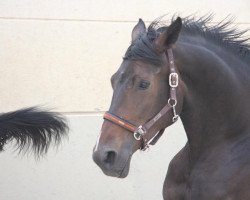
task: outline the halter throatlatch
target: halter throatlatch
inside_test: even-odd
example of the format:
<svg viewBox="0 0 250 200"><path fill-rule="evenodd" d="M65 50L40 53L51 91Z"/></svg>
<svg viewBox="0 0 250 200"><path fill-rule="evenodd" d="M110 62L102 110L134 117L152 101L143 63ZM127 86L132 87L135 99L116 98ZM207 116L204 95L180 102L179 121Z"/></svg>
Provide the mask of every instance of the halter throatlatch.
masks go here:
<svg viewBox="0 0 250 200"><path fill-rule="evenodd" d="M154 145L162 135L165 129L162 129L157 132L149 141L145 138L145 136L151 127L160 119L167 113L171 111L172 109L173 114L172 121L173 123L177 121L179 116L177 115L176 110L177 101L176 90L178 86L179 82L179 78L175 68L174 61L174 59L172 49L168 49L167 52L170 68L169 80L170 92L170 96L168 100L168 103L162 108L158 114L157 114L150 120L144 124L139 126L136 126L129 122L115 115L108 112L104 114L103 118L129 131L133 133L135 139L137 140L141 140L141 145L140 149L142 150L146 150L149 146L150 145Z"/></svg>

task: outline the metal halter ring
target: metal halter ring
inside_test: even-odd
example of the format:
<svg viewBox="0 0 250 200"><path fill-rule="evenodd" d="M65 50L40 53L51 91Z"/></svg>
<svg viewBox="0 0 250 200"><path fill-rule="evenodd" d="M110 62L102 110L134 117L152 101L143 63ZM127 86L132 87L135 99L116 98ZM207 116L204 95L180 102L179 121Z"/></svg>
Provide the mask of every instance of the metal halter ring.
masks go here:
<svg viewBox="0 0 250 200"><path fill-rule="evenodd" d="M145 130L142 126L141 124L134 133L134 138L137 140L141 140L142 136L147 132Z"/></svg>
<svg viewBox="0 0 250 200"><path fill-rule="evenodd" d="M177 105L177 101L178 100L174 99L169 98L168 101L168 103L171 107L175 107ZM172 104L171 101L175 102Z"/></svg>

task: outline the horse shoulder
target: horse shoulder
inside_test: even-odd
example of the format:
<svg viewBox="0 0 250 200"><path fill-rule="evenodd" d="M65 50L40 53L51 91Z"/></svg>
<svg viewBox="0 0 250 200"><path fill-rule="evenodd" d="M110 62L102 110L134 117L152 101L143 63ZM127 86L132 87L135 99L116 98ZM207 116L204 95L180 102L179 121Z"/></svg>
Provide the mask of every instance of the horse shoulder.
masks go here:
<svg viewBox="0 0 250 200"><path fill-rule="evenodd" d="M163 195L164 199L169 200L182 199L186 199L186 198L189 194L189 190L187 186L187 182L189 175L189 158L188 151L189 153L188 147L189 149L188 144L186 146L181 149L178 153L171 161L169 165L167 174L164 182L163 191Z"/></svg>
<svg viewBox="0 0 250 200"><path fill-rule="evenodd" d="M190 176L191 187L192 199L204 199L202 200L211 199L217 200L222 199L235 199L239 200L248 199L250 195L249 187L248 183L250 182L250 136L245 135L245 136L219 146L210 151L210 153L206 155L197 162L195 166L192 170Z"/></svg>
<svg viewBox="0 0 250 200"><path fill-rule="evenodd" d="M163 196L165 200L186 199L195 199L199 200L214 199L224 199L228 200L235 199L240 200L250 196L249 186L250 178L250 136L246 136L234 141L218 146L202 157L195 164L191 163L189 153L189 146L187 145L173 158L169 165L168 171L165 180L163 190ZM236 186L240 185L240 187Z"/></svg>

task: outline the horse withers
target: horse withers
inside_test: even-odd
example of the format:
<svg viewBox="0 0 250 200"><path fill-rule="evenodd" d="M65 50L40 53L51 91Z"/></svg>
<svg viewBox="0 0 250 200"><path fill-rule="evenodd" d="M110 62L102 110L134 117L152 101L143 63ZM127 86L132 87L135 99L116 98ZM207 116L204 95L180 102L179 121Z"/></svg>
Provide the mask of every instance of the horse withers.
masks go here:
<svg viewBox="0 0 250 200"><path fill-rule="evenodd" d="M180 115L188 140L186 144L170 163L163 187L163 197L167 200L189 199L196 200L220 200L224 199L239 200L245 200L250 199L250 106L249 102L250 96L250 52L247 40L241 37L244 33L228 27L229 22L222 23L212 26L207 24L211 21L211 16L198 19L190 18L177 18L168 26L160 26L156 20L147 29L141 18L132 31L132 42L126 52L121 65L116 73L112 76L111 81L113 89L113 97L109 111L105 113L101 132L93 152L93 159L106 175L123 178L128 175L131 157L139 149L146 149L148 145L153 144L158 140L165 129L176 121Z"/></svg>

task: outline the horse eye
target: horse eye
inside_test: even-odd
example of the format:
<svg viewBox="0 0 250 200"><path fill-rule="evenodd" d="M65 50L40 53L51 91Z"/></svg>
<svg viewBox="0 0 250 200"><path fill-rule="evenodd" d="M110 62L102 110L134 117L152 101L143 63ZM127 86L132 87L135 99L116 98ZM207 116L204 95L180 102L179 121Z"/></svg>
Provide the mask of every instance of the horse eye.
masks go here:
<svg viewBox="0 0 250 200"><path fill-rule="evenodd" d="M139 82L139 89L144 90L148 88L150 84L150 82L148 81L143 80Z"/></svg>

